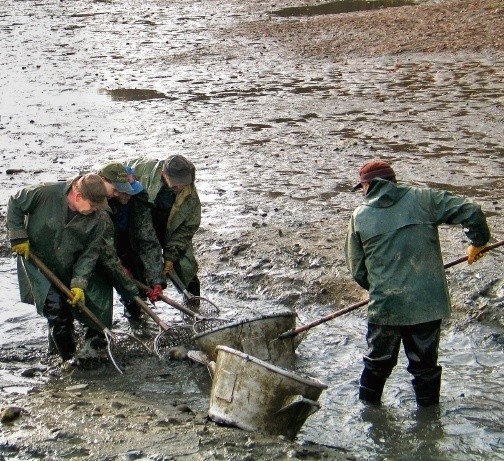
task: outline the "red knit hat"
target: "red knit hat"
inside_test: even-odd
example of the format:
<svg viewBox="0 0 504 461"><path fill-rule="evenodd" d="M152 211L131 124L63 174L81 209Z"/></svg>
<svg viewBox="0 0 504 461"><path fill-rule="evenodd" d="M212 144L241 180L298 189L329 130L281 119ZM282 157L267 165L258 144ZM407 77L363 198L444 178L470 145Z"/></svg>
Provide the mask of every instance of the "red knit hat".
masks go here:
<svg viewBox="0 0 504 461"><path fill-rule="evenodd" d="M359 189L363 187L362 183L369 182L373 179L377 178L390 179L395 179L395 173L391 166L387 162L380 160L373 160L363 165L359 171L360 182L353 187L354 191Z"/></svg>

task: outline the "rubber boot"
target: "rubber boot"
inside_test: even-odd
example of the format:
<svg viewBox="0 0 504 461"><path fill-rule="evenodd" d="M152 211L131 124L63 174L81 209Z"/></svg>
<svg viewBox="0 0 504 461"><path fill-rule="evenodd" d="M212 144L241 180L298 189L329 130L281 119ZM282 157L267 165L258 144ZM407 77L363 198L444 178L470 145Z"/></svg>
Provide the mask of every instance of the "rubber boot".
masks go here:
<svg viewBox="0 0 504 461"><path fill-rule="evenodd" d="M97 350L105 348L107 345L107 341L105 337L104 333L98 331L92 328L88 328L85 334L85 340L88 341L92 349Z"/></svg>
<svg viewBox="0 0 504 461"><path fill-rule="evenodd" d="M53 340L50 327L48 327L48 351L47 351L49 356L56 355L58 354L58 351L56 345Z"/></svg>
<svg viewBox="0 0 504 461"><path fill-rule="evenodd" d="M417 404L422 407L426 407L439 404L442 367L438 366L427 373L423 373L415 377L412 381L416 397Z"/></svg>
<svg viewBox="0 0 504 461"><path fill-rule="evenodd" d="M186 290L194 296L199 297L200 295L200 282L199 278L195 275L191 281L189 283Z"/></svg>
<svg viewBox="0 0 504 461"><path fill-rule="evenodd" d="M359 394L359 399L365 402L377 405L380 404L381 399L386 379L378 376L374 374L367 369L364 369L362 373L360 381Z"/></svg>
<svg viewBox="0 0 504 461"><path fill-rule="evenodd" d="M72 329L66 326L56 325L51 328L50 333L53 341L62 360L65 361L72 359L73 355L75 354L76 348Z"/></svg>
<svg viewBox="0 0 504 461"><path fill-rule="evenodd" d="M200 307L201 305L199 297L200 297L200 282L199 278L195 275L189 283L186 290L196 298L187 298L185 295L183 296L184 302L190 309L197 313L200 311Z"/></svg>
<svg viewBox="0 0 504 461"><path fill-rule="evenodd" d="M382 392L383 390L372 389L365 387L361 385L359 388L359 399L364 402L367 403L375 405L379 405L381 401Z"/></svg>
<svg viewBox="0 0 504 461"><path fill-rule="evenodd" d="M64 361L71 359L76 350L75 343L73 336L73 316L70 308L66 302L66 299L61 296L55 288L51 286L44 304L43 310L43 314L48 321L50 338L51 338L59 354Z"/></svg>
<svg viewBox="0 0 504 461"><path fill-rule="evenodd" d="M134 320L132 321L139 320L141 317L141 310L139 306L134 302L130 303L125 303L125 302L121 300L123 302L124 306L124 316L129 320Z"/></svg>

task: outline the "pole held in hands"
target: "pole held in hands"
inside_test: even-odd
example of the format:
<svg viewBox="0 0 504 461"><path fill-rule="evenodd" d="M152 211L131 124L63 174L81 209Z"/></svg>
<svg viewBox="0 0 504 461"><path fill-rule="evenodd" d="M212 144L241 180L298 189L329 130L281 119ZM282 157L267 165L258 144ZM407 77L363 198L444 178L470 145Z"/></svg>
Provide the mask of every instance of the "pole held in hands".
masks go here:
<svg viewBox="0 0 504 461"><path fill-rule="evenodd" d="M70 290L42 260L31 251L28 258L59 291L70 299L74 296ZM114 366L121 375L123 372L117 364L111 352L111 343L114 337L113 333L101 322L83 302L78 302L76 305L78 309L92 321L95 325L104 335L107 342L107 350L110 358Z"/></svg>
<svg viewBox="0 0 504 461"><path fill-rule="evenodd" d="M151 309L147 303L138 296L135 296L134 299L136 303L146 314L150 316L159 327L165 332L169 330L169 326Z"/></svg>
<svg viewBox="0 0 504 461"><path fill-rule="evenodd" d="M41 259L30 251L29 258L30 260L57 289L71 300L73 295L69 288L52 272L50 268L43 263ZM76 303L76 305L81 311L85 315L94 323L98 330L106 334L112 335L111 331L103 324L83 302Z"/></svg>
<svg viewBox="0 0 504 461"><path fill-rule="evenodd" d="M366 299L334 312L317 320L293 329L287 331L281 334L277 339L285 339L293 337L303 332L328 321L352 311L369 303L369 299ZM445 264L443 268L447 269L468 260L468 256L464 256L451 261ZM501 246L504 245L504 240L501 240L482 249L481 253L485 253Z"/></svg>
<svg viewBox="0 0 504 461"><path fill-rule="evenodd" d="M202 318L200 315L194 312L183 305L163 294L159 296L162 301L181 311L182 312L187 315L198 320ZM132 279L139 289L146 293L150 290L150 287L143 283L135 279Z"/></svg>
<svg viewBox="0 0 504 461"><path fill-rule="evenodd" d="M482 249L480 253L482 254L486 253L503 245L504 245L504 240L502 240L490 245L488 245ZM468 255L461 257L445 264L444 267L446 269L468 260Z"/></svg>
<svg viewBox="0 0 504 461"><path fill-rule="evenodd" d="M180 278L174 269L173 269L167 273L168 276L177 290L181 293L182 293L189 299L193 298L195 296L189 292L186 288L182 282Z"/></svg>

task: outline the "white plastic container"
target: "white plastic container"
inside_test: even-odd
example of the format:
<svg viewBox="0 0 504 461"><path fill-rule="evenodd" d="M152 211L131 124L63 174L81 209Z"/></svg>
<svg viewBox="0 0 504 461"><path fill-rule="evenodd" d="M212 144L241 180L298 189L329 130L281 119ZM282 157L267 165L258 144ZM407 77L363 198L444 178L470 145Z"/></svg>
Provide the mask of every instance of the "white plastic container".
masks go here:
<svg viewBox="0 0 504 461"><path fill-rule="evenodd" d="M217 346L218 352L210 398L209 417L216 422L234 426L249 431L257 431L275 435L283 435L290 439L294 438L308 417L320 408L317 400L327 385L315 379L303 377L239 351L225 346Z"/></svg>

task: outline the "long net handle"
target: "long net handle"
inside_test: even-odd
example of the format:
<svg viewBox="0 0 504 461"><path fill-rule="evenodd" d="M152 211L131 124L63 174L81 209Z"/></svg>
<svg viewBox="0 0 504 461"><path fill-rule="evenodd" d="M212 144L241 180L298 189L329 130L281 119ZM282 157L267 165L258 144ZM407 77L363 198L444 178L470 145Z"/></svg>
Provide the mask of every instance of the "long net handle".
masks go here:
<svg viewBox="0 0 504 461"><path fill-rule="evenodd" d="M149 307L147 303L138 296L135 296L134 298L137 305L148 315L152 318L155 322L163 331L167 331L169 330L169 326Z"/></svg>
<svg viewBox="0 0 504 461"><path fill-rule="evenodd" d="M73 295L69 288L53 273L49 267L44 264L40 258L34 254L30 252L29 255L29 259L33 262L36 267L40 269L44 276L69 299L73 299ZM104 333L106 332L111 333L108 329L92 312L83 302L78 302L76 305L98 328L100 332Z"/></svg>
<svg viewBox="0 0 504 461"><path fill-rule="evenodd" d="M183 293L188 299L192 299L194 296L187 290L177 274L173 268L172 270L167 273L168 276L172 282L179 292Z"/></svg>
<svg viewBox="0 0 504 461"><path fill-rule="evenodd" d="M485 253L501 246L504 245L504 240L502 240L490 245L488 245L480 251L481 255ZM444 266L445 269L447 269L458 264L468 260L468 256L467 255L447 263Z"/></svg>
<svg viewBox="0 0 504 461"><path fill-rule="evenodd" d="M220 309L213 302L206 298L202 296L196 296L189 292L185 287L183 283L178 275L174 269L168 272L168 276L174 285L176 289L180 292L190 301L194 301L198 300L207 302L207 303L211 304L216 312L220 312Z"/></svg>
<svg viewBox="0 0 504 461"><path fill-rule="evenodd" d="M179 310L185 314L197 320L202 319L203 317L174 300L163 294L159 296L162 301ZM135 279L133 279L134 282L142 291L147 292L150 290L150 287Z"/></svg>
<svg viewBox="0 0 504 461"><path fill-rule="evenodd" d="M369 303L369 298L334 312L326 316L314 321L283 333L277 339L285 339L293 337L302 332L312 328L328 321L352 311ZM449 262L444 265L444 268L447 269L468 260L468 256L464 256ZM482 249L480 253L485 253L501 246L504 245L504 240L501 240Z"/></svg>
<svg viewBox="0 0 504 461"><path fill-rule="evenodd" d="M114 366L118 371L119 373L123 374L123 371L119 367L116 362L111 351L111 344L114 337L113 333L101 322L83 302L77 303L77 307L98 327L99 331L103 333L107 342L107 348L108 354ZM69 288L51 271L49 267L44 264L36 255L30 252L29 255L29 259L44 275L47 279L69 299L73 299L73 294Z"/></svg>

